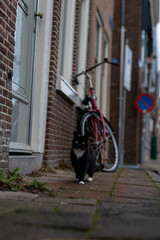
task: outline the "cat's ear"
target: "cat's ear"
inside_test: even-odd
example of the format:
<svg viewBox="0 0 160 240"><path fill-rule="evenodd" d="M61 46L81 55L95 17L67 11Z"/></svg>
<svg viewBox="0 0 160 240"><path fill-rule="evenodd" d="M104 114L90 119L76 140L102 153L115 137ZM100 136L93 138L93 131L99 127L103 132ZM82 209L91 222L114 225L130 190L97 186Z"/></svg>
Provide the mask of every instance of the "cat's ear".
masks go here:
<svg viewBox="0 0 160 240"><path fill-rule="evenodd" d="M75 131L74 130L73 136L76 137L78 136L77 132Z"/></svg>
<svg viewBox="0 0 160 240"><path fill-rule="evenodd" d="M84 133L86 134L84 135L87 140L88 140L89 136L88 133Z"/></svg>

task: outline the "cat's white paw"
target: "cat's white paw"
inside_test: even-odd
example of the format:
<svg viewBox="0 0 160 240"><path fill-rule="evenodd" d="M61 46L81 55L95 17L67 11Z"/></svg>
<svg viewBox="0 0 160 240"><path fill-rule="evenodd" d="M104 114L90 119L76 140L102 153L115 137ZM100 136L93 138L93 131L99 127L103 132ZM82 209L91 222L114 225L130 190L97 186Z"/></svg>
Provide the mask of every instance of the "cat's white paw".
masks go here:
<svg viewBox="0 0 160 240"><path fill-rule="evenodd" d="M82 181L80 181L79 184L86 184Z"/></svg>
<svg viewBox="0 0 160 240"><path fill-rule="evenodd" d="M88 177L87 181L90 182L94 181L93 180L93 178L92 177Z"/></svg>

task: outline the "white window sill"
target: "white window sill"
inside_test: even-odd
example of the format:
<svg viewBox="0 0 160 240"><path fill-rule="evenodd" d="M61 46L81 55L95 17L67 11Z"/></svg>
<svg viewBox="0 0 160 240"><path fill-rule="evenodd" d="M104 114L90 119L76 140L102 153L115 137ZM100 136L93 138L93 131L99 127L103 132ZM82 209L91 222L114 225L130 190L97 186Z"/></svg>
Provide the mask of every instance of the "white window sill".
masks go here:
<svg viewBox="0 0 160 240"><path fill-rule="evenodd" d="M32 151L32 148L28 145L23 143L15 142L10 142L9 148L10 146L10 152L15 152L20 153L18 152L25 153L30 153L31 155Z"/></svg>
<svg viewBox="0 0 160 240"><path fill-rule="evenodd" d="M66 96L64 97L66 97L74 104L78 107L83 108L82 105L81 100L78 95L78 92L65 80L63 76L58 76L56 88L56 90L60 92Z"/></svg>

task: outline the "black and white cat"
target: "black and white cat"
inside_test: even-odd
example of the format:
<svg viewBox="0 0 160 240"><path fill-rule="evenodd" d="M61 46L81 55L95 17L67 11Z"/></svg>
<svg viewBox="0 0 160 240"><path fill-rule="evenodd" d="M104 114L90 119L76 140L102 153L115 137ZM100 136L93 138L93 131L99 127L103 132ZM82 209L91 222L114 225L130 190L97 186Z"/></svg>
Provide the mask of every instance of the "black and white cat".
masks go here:
<svg viewBox="0 0 160 240"><path fill-rule="evenodd" d="M71 161L76 174L76 179L78 180L79 184L84 184L84 179L86 174L90 175L89 176L87 180L90 182L93 180L93 175L95 171L103 170L104 166L103 164L98 165L96 162L96 156L95 152L90 144L86 135L84 136L78 135L75 131L72 143L72 147L70 155Z"/></svg>

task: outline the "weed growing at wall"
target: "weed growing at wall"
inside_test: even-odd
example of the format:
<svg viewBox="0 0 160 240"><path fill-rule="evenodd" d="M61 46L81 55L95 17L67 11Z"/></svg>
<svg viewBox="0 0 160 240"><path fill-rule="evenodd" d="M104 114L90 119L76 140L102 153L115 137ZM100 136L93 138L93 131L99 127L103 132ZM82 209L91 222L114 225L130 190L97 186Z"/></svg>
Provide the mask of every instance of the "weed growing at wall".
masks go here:
<svg viewBox="0 0 160 240"><path fill-rule="evenodd" d="M11 173L10 173L7 175L4 170L1 170L0 175L0 189L5 188L7 188L14 191L21 189L21 186L19 185L19 181L21 181L20 169L18 168L17 168Z"/></svg>

